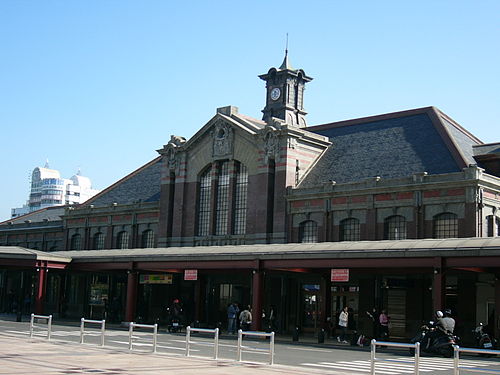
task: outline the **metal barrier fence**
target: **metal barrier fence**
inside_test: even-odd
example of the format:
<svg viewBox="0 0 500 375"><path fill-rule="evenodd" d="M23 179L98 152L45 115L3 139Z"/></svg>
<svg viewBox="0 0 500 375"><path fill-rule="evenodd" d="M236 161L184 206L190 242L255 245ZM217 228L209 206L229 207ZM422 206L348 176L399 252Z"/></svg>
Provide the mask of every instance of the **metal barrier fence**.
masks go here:
<svg viewBox="0 0 500 375"><path fill-rule="evenodd" d="M105 346L105 320L93 320L82 318L81 317L80 334L80 344L84 344L84 335L88 332L85 332L85 323L94 324L100 324L101 326L101 346Z"/></svg>
<svg viewBox="0 0 500 375"><path fill-rule="evenodd" d="M186 329L186 350L185 355L188 356L190 355L190 348L191 344L194 344L208 346L214 346L214 350L213 359L218 359L219 343L219 328L214 329L192 328L189 325ZM214 333L214 344L204 342L191 341L191 332L206 333Z"/></svg>
<svg viewBox="0 0 500 375"><path fill-rule="evenodd" d="M376 346L392 347L403 348L414 349L415 352L414 357L414 374L417 375L419 374L420 350L420 343L418 342L414 344L400 343L390 342L376 341L374 338L371 342L371 363L370 374L373 375L376 373L375 366L375 362L381 362L404 363L411 363L408 361L397 360L385 359L380 359L376 358Z"/></svg>
<svg viewBox="0 0 500 375"><path fill-rule="evenodd" d="M500 355L500 350L495 350L472 348L461 348L457 345L454 345L454 370L453 375L459 375L461 369L471 372L491 373L496 373L500 374L500 370L490 369L482 369L478 367L459 366L459 362L460 358L459 359L460 352L466 353L489 354L496 355Z"/></svg>
<svg viewBox="0 0 500 375"><path fill-rule="evenodd" d="M129 350L133 350L133 332L135 327L140 328L153 329L153 353L156 353L157 339L158 328L158 324L150 325L143 324L139 324L132 322L130 322L129 327Z"/></svg>
<svg viewBox="0 0 500 375"><path fill-rule="evenodd" d="M49 340L51 339L52 319L52 315L47 316L41 315L36 315L32 313L31 315L30 324L30 338L34 337L33 336L34 326L34 319L42 319L47 321L47 339Z"/></svg>
<svg viewBox="0 0 500 375"><path fill-rule="evenodd" d="M237 360L238 361L242 360L242 351L269 355L269 363L271 366L274 362L274 344L275 332L268 333L264 332L242 331L241 328L238 332ZM270 341L269 350L262 349L254 347L244 346L242 344L243 336L262 337L270 337Z"/></svg>

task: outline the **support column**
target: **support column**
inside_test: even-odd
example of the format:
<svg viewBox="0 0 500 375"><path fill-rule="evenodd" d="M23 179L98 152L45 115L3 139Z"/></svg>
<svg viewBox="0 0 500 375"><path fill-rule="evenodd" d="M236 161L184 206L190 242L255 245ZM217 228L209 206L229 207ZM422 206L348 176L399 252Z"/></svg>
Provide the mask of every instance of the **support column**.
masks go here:
<svg viewBox="0 0 500 375"><path fill-rule="evenodd" d="M433 311L441 310L444 308L445 300L445 296L446 278L443 269L439 267L435 267L433 271L434 272L433 277L432 293L433 299Z"/></svg>
<svg viewBox="0 0 500 375"><path fill-rule="evenodd" d="M40 266L37 270L37 286L35 298L35 314L43 314L45 298L46 296L47 274L47 268Z"/></svg>
<svg viewBox="0 0 500 375"><path fill-rule="evenodd" d="M204 298L202 298L201 291L201 282L199 277L198 275L198 280L195 281L194 290L194 319L200 321L202 320L202 314L201 316L202 308L202 304L204 300Z"/></svg>
<svg viewBox="0 0 500 375"><path fill-rule="evenodd" d="M127 285L127 293L126 302L125 321L127 322L133 322L135 315L136 311L137 297L137 273L133 271L128 272Z"/></svg>
<svg viewBox="0 0 500 375"><path fill-rule="evenodd" d="M262 317L263 295L263 272L258 269L254 270L253 269L252 284L252 330L257 331L262 330Z"/></svg>
<svg viewBox="0 0 500 375"><path fill-rule="evenodd" d="M327 333L330 324L331 318L331 278L329 274L322 277L321 288L321 296L322 294L321 303L321 312L322 312L321 316L320 327L324 329Z"/></svg>
<svg viewBox="0 0 500 375"><path fill-rule="evenodd" d="M495 302L494 333L494 337L499 337L500 331L500 275L498 274L496 275L495 284L495 293L494 291L495 298Z"/></svg>

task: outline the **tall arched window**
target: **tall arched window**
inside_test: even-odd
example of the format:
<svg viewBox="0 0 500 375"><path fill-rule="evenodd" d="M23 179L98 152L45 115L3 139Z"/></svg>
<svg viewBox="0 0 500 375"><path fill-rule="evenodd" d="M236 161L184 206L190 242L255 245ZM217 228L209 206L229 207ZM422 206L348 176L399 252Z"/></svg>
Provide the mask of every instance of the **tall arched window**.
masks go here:
<svg viewBox="0 0 500 375"><path fill-rule="evenodd" d="M223 235L227 234L228 228L229 195L230 180L229 171L229 162L224 160L219 166L219 170L217 182L217 191L216 218L215 235Z"/></svg>
<svg viewBox="0 0 500 375"><path fill-rule="evenodd" d="M235 188L234 220L233 233L236 234L245 234L246 232L247 197L248 179L248 175L247 168L242 164L238 164L237 168L237 172Z"/></svg>
<svg viewBox="0 0 500 375"><path fill-rule="evenodd" d="M74 234L71 238L70 245L70 249L73 250L81 250L81 235L79 234Z"/></svg>
<svg viewBox="0 0 500 375"><path fill-rule="evenodd" d="M142 232L142 248L153 248L154 246L154 232L151 230L146 230Z"/></svg>
<svg viewBox="0 0 500 375"><path fill-rule="evenodd" d="M207 169L201 174L199 182L199 193L197 209L198 213L197 235L200 236L217 235L217 236L229 234L231 229L232 234L245 234L246 230L248 173L245 166L235 161L222 161L217 163L214 167L218 171L214 175L212 167ZM229 221L231 208L233 213L231 224ZM215 199L215 205L211 200L213 195Z"/></svg>
<svg viewBox="0 0 500 375"><path fill-rule="evenodd" d="M339 237L340 241L360 241L360 227L359 220L354 218L349 218L341 221L339 228Z"/></svg>
<svg viewBox="0 0 500 375"><path fill-rule="evenodd" d="M301 223L300 222L299 229L299 242L302 243L314 243L318 242L318 232L317 223L312 220L308 220Z"/></svg>
<svg viewBox="0 0 500 375"><path fill-rule="evenodd" d="M203 236L209 235L210 221L210 213L211 179L211 168L209 168L200 176L200 190L199 194L198 215L198 235Z"/></svg>
<svg viewBox="0 0 500 375"><path fill-rule="evenodd" d="M100 250L104 249L104 234L100 232L99 232L95 234L93 238L93 248L97 250Z"/></svg>
<svg viewBox="0 0 500 375"><path fill-rule="evenodd" d="M129 247L129 233L125 231L122 231L118 233L117 238L117 249L128 249Z"/></svg>
<svg viewBox="0 0 500 375"><path fill-rule="evenodd" d="M456 214L450 213L443 213L435 216L433 220L434 234L434 238L458 238L458 219Z"/></svg>
<svg viewBox="0 0 500 375"><path fill-rule="evenodd" d="M400 215L395 215L389 217L385 219L384 224L384 239L391 240L399 240L406 239L406 234L407 230L406 225L406 221L404 217Z"/></svg>

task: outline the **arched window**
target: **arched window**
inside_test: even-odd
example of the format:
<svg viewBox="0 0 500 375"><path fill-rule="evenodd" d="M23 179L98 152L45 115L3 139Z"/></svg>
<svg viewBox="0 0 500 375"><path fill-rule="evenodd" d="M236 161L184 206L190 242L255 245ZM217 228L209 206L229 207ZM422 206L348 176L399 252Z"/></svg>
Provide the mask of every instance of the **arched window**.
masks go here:
<svg viewBox="0 0 500 375"><path fill-rule="evenodd" d="M434 238L458 238L458 219L456 214L450 213L443 213L435 216L433 220L434 234Z"/></svg>
<svg viewBox="0 0 500 375"><path fill-rule="evenodd" d="M248 173L245 166L235 161L222 161L205 170L201 175L199 182L199 192L197 209L198 213L197 235L200 236L217 235L217 236L229 234L231 229L232 234L246 234L247 199L248 179ZM215 205L211 200L212 196L215 196ZM228 222L231 216L232 216L232 223ZM231 208L234 215L230 215ZM214 174L213 168L218 172Z"/></svg>
<svg viewBox="0 0 500 375"><path fill-rule="evenodd" d="M406 225L406 221L404 217L400 215L395 215L389 217L385 219L384 224L384 239L391 240L399 240L406 239L406 232L407 230Z"/></svg>
<svg viewBox="0 0 500 375"><path fill-rule="evenodd" d="M95 234L93 238L93 248L97 250L100 250L104 249L104 234L100 232L99 232Z"/></svg>
<svg viewBox="0 0 500 375"><path fill-rule="evenodd" d="M200 190L199 194L198 215L198 235L203 236L209 235L210 219L210 209L211 181L211 168L209 168L200 176Z"/></svg>
<svg viewBox="0 0 500 375"><path fill-rule="evenodd" d="M318 242L318 230L316 221L308 220L301 223L300 222L299 229L299 242L302 243L314 243Z"/></svg>
<svg viewBox="0 0 500 375"><path fill-rule="evenodd" d="M233 234L245 234L246 232L247 197L248 175L247 168L242 164L238 164L235 189L234 219Z"/></svg>
<svg viewBox="0 0 500 375"><path fill-rule="evenodd" d="M340 241L360 241L360 227L359 220L354 218L349 218L341 221L339 231L340 231L339 236Z"/></svg>
<svg viewBox="0 0 500 375"><path fill-rule="evenodd" d="M142 248L153 248L154 246L154 232L151 230L146 230L142 232Z"/></svg>
<svg viewBox="0 0 500 375"><path fill-rule="evenodd" d="M70 246L70 250L81 250L81 235L79 234L75 234L71 237Z"/></svg>
<svg viewBox="0 0 500 375"><path fill-rule="evenodd" d="M117 249L128 249L129 245L129 236L128 232L124 231L122 231L118 233L117 238Z"/></svg>
<svg viewBox="0 0 500 375"><path fill-rule="evenodd" d="M228 233L228 222L229 200L229 189L230 185L229 166L229 162L224 160L219 166L218 180L217 187L216 221L215 232L216 235L224 235Z"/></svg>

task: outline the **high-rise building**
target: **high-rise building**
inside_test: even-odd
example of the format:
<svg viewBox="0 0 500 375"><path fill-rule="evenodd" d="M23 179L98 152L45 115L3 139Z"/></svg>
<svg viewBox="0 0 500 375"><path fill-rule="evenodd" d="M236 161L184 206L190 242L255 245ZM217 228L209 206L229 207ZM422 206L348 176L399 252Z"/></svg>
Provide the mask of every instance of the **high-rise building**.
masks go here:
<svg viewBox="0 0 500 375"><path fill-rule="evenodd" d="M100 191L92 188L91 180L87 177L82 176L79 171L69 179L61 178L59 170L50 169L47 162L44 167L37 167L33 170L31 182L31 188L29 198L26 204L19 208L12 208L10 217L15 218L33 211L53 206L78 204L84 202Z"/></svg>

